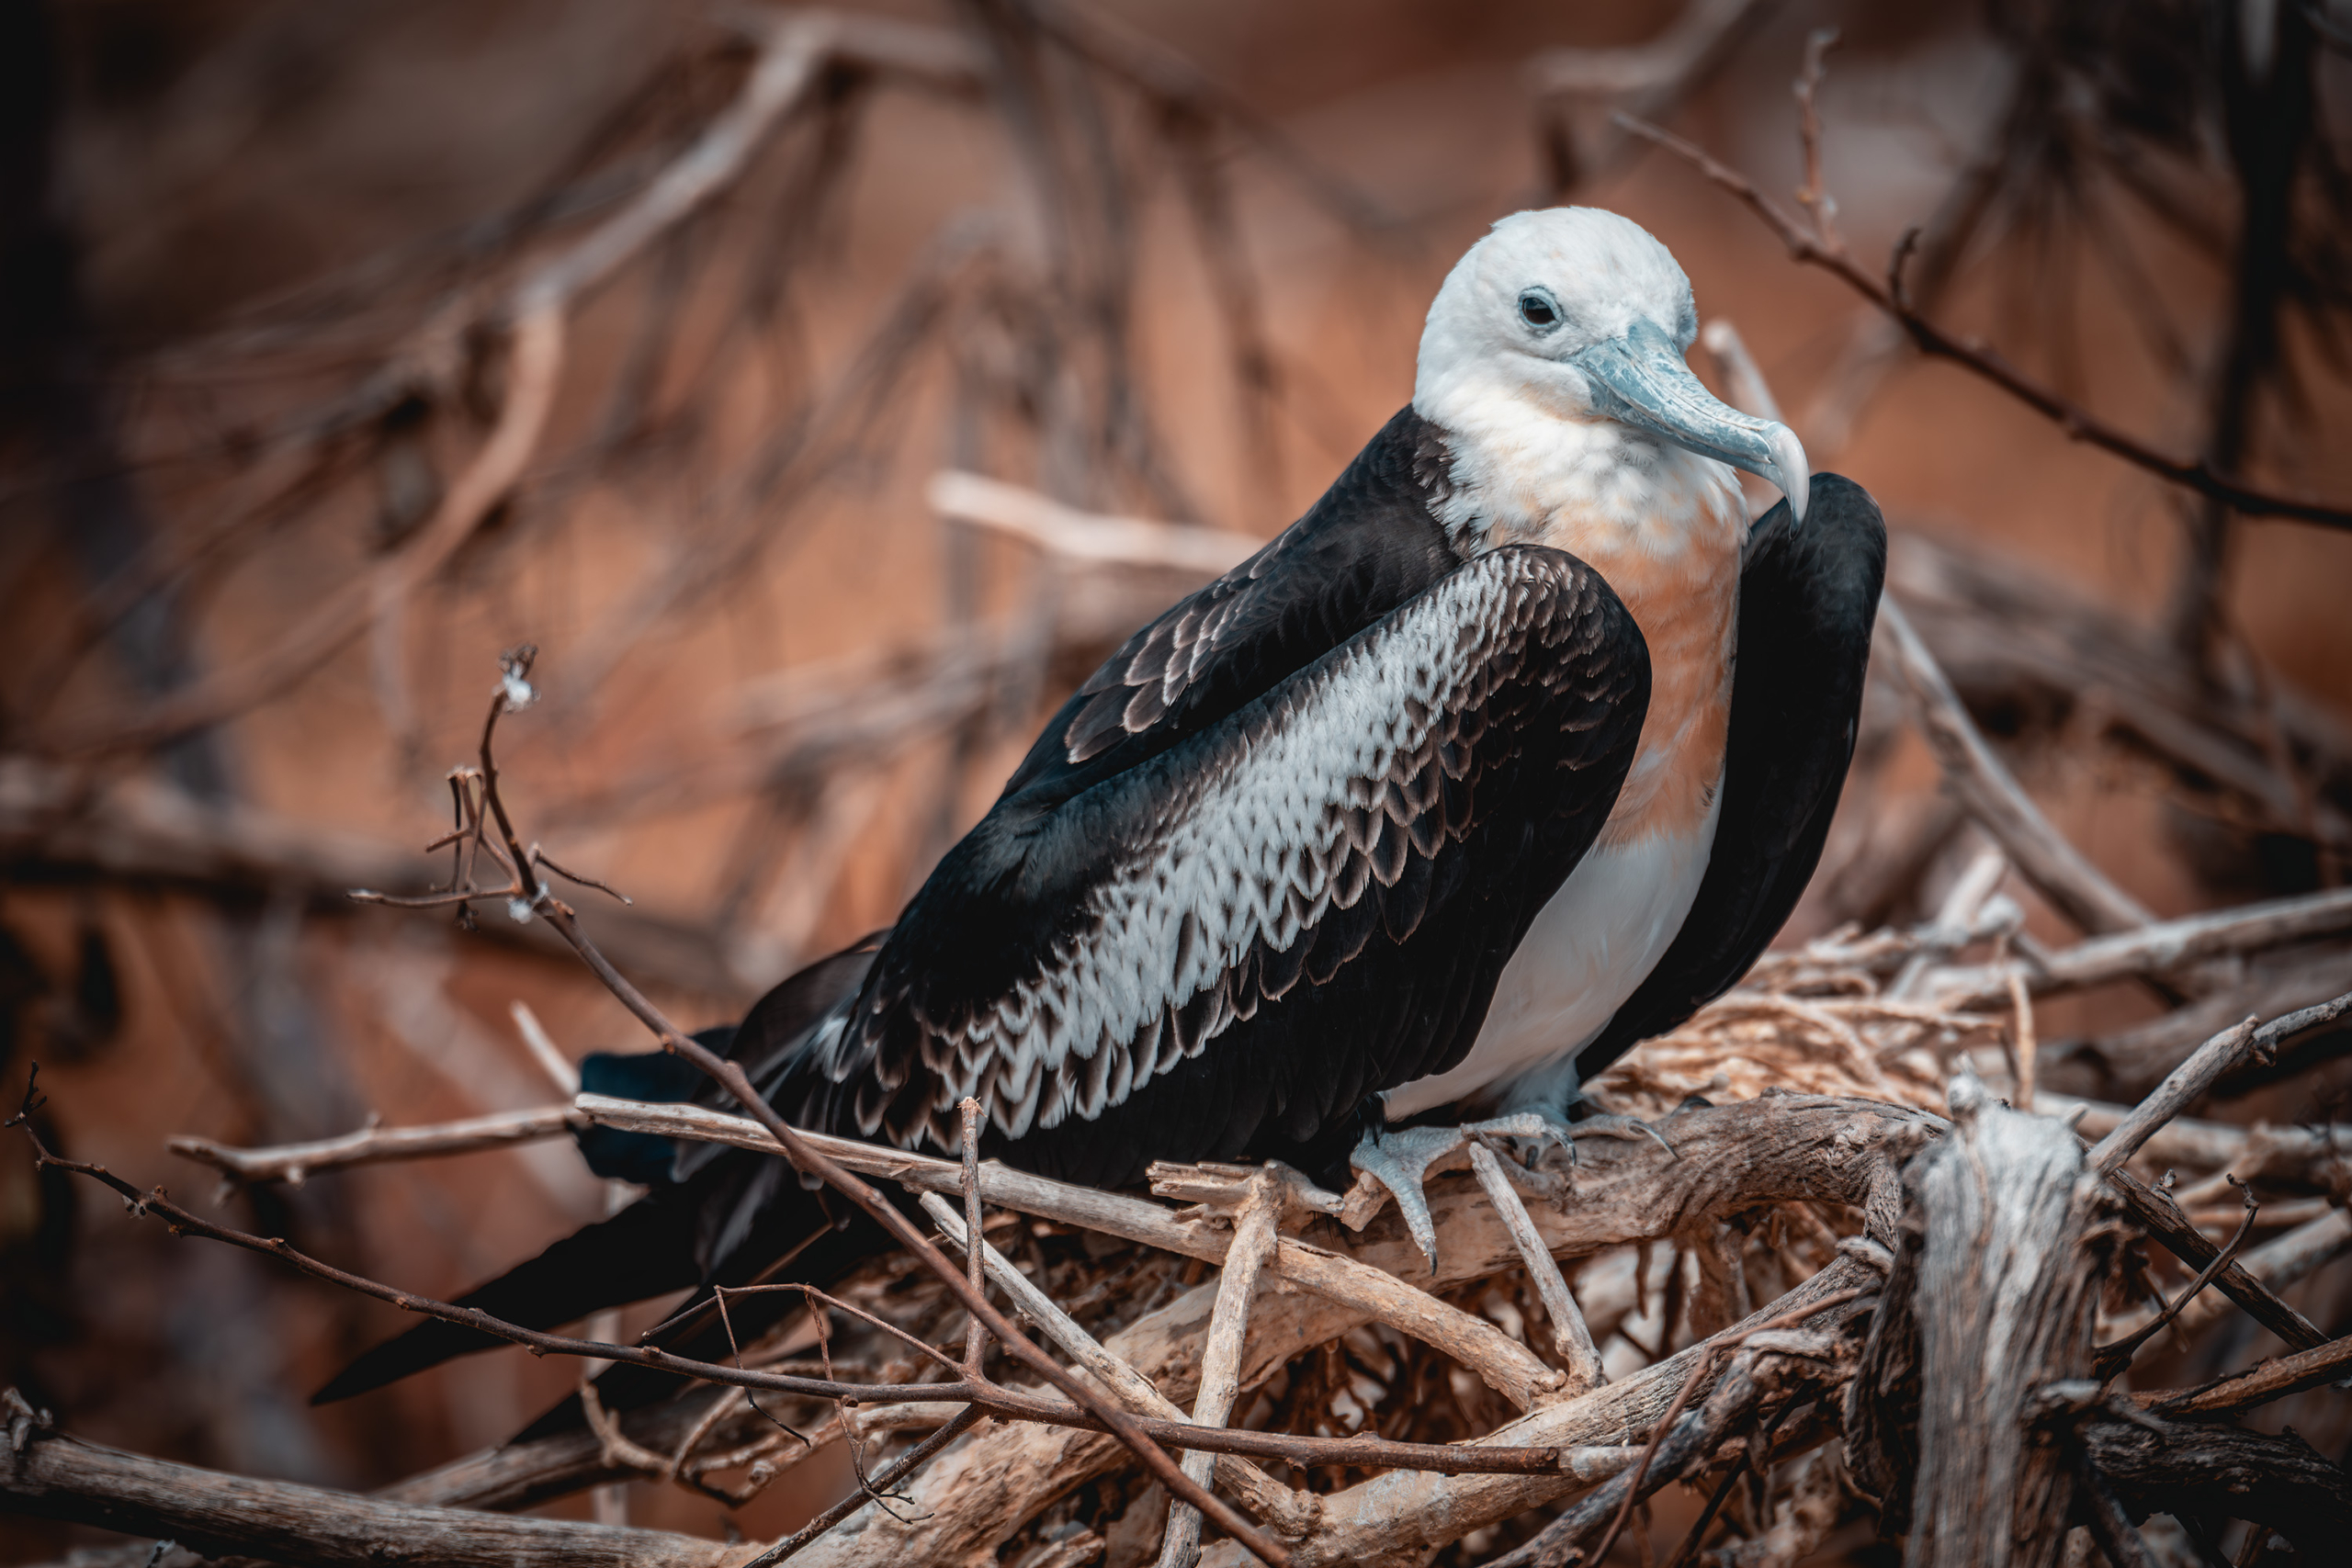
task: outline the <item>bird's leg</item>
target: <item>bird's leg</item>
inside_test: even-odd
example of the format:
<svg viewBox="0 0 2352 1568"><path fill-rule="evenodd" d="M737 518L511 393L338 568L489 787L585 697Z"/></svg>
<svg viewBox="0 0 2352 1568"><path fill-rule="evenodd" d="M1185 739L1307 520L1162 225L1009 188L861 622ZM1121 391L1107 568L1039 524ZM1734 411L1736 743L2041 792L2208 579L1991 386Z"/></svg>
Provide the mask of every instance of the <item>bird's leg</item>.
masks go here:
<svg viewBox="0 0 2352 1568"><path fill-rule="evenodd" d="M1558 1130L1557 1137L1566 1148L1571 1164L1577 1163L1574 1138L1592 1136L1625 1139L1649 1138L1672 1156L1672 1147L1651 1124L1629 1116L1598 1111L1583 1093L1572 1055L1524 1077L1513 1085L1504 1103L1505 1111L1531 1112L1544 1117Z"/></svg>

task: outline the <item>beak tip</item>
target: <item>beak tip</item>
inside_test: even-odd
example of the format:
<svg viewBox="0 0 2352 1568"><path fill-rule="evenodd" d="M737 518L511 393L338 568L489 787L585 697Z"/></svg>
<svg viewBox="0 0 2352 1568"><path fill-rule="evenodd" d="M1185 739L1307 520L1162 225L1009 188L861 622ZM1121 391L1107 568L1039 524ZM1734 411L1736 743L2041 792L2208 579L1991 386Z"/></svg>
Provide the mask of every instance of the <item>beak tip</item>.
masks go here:
<svg viewBox="0 0 2352 1568"><path fill-rule="evenodd" d="M1775 477L1787 499L1793 523L1803 525L1807 513L1810 494L1810 468L1803 446L1793 432L1783 424L1775 424L1768 438L1773 452Z"/></svg>

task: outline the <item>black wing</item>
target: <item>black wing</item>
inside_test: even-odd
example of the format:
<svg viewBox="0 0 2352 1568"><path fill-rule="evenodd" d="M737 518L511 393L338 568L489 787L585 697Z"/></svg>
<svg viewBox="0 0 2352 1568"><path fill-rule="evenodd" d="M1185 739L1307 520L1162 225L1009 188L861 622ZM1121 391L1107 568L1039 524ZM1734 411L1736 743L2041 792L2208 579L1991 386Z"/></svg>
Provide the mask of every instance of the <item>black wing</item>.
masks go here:
<svg viewBox="0 0 2352 1568"><path fill-rule="evenodd" d="M1134 636L1096 671L1047 725L1007 784L1003 796L1057 802L1133 768L1225 718L1420 593L1461 564L1430 509L1443 496L1448 456L1438 429L1408 407L1393 417L1299 521L1223 577L1176 604Z"/></svg>
<svg viewBox="0 0 2352 1568"><path fill-rule="evenodd" d="M1515 547L1476 558L1311 663L1211 722L1199 705L1163 708L1187 731L1167 743L1147 728L1089 755L1033 762L910 903L852 1010L818 1032L776 1088L778 1109L800 1124L912 1145L949 1146L960 1099L976 1095L989 1111L992 1151L1029 1168L1107 1185L1138 1179L1148 1163L1299 1149L1351 1118L1366 1094L1453 1065L1474 1042L1497 978L1531 919L1580 859L1614 805L1648 705L1647 653L1631 616L1595 571L1556 550ZM1137 760L1073 791L1070 781L1125 754ZM1217 682L1212 661L1186 690Z"/></svg>
<svg viewBox="0 0 2352 1568"><path fill-rule="evenodd" d="M1113 654L1049 721L1003 790L999 807L1017 796L1050 806L1127 771L1229 715L1423 592L1460 564L1430 509L1444 495L1449 456L1437 428L1407 407L1391 418L1307 513L1255 555L1160 615ZM730 1055L764 1092L808 1039L807 976L796 976L769 993L746 1017ZM690 1145L681 1151L677 1174L682 1180L724 1155L718 1145ZM695 1098L731 1107L731 1100L713 1089ZM876 937L850 951L871 954Z"/></svg>
<svg viewBox="0 0 2352 1568"><path fill-rule="evenodd" d="M1737 650L1722 806L1708 869L1682 930L1650 975L1577 1060L1577 1077L1588 1083L1636 1043L1671 1030L1736 983L1785 922L1817 864L1852 756L1874 618L1885 572L1886 536L1880 510L1864 490L1841 475L1815 475L1807 519L1792 527L1785 501L1758 521L1751 534L1741 584Z"/></svg>

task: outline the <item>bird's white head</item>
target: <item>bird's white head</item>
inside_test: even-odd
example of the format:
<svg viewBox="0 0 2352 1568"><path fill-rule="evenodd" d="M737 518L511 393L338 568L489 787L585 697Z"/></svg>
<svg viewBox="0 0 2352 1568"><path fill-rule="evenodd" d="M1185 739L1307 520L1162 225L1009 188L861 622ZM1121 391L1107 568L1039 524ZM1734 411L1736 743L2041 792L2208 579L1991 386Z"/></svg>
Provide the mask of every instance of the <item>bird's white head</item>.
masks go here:
<svg viewBox="0 0 2352 1568"><path fill-rule="evenodd" d="M1762 477L1783 491L1798 521L1805 512L1810 473L1802 446L1786 425L1744 414L1711 396L1682 358L1697 331L1697 314L1689 280L1667 247L1632 220L1598 209L1563 208L1516 213L1498 221L1454 266L1430 306L1419 348L1414 406L1423 416L1450 430L1464 429L1499 399L1572 425L1625 425Z"/></svg>

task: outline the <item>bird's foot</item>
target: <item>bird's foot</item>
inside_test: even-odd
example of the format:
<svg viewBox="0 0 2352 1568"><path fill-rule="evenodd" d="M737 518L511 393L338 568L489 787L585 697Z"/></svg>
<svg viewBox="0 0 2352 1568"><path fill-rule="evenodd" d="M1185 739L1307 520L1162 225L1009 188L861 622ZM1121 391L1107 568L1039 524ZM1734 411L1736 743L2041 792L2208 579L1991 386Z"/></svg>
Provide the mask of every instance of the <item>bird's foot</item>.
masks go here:
<svg viewBox="0 0 2352 1568"><path fill-rule="evenodd" d="M1474 1139L1494 1147L1506 1140L1529 1148L1524 1158L1516 1150L1498 1149L1526 1166L1532 1166L1546 1145L1560 1147L1574 1163L1573 1128L1562 1119L1536 1111L1525 1111L1452 1127L1430 1126L1385 1131L1372 1127L1349 1159L1351 1167L1378 1181L1394 1198L1408 1231L1434 1274L1437 1261L1434 1224L1422 1187L1430 1166L1466 1146Z"/></svg>

